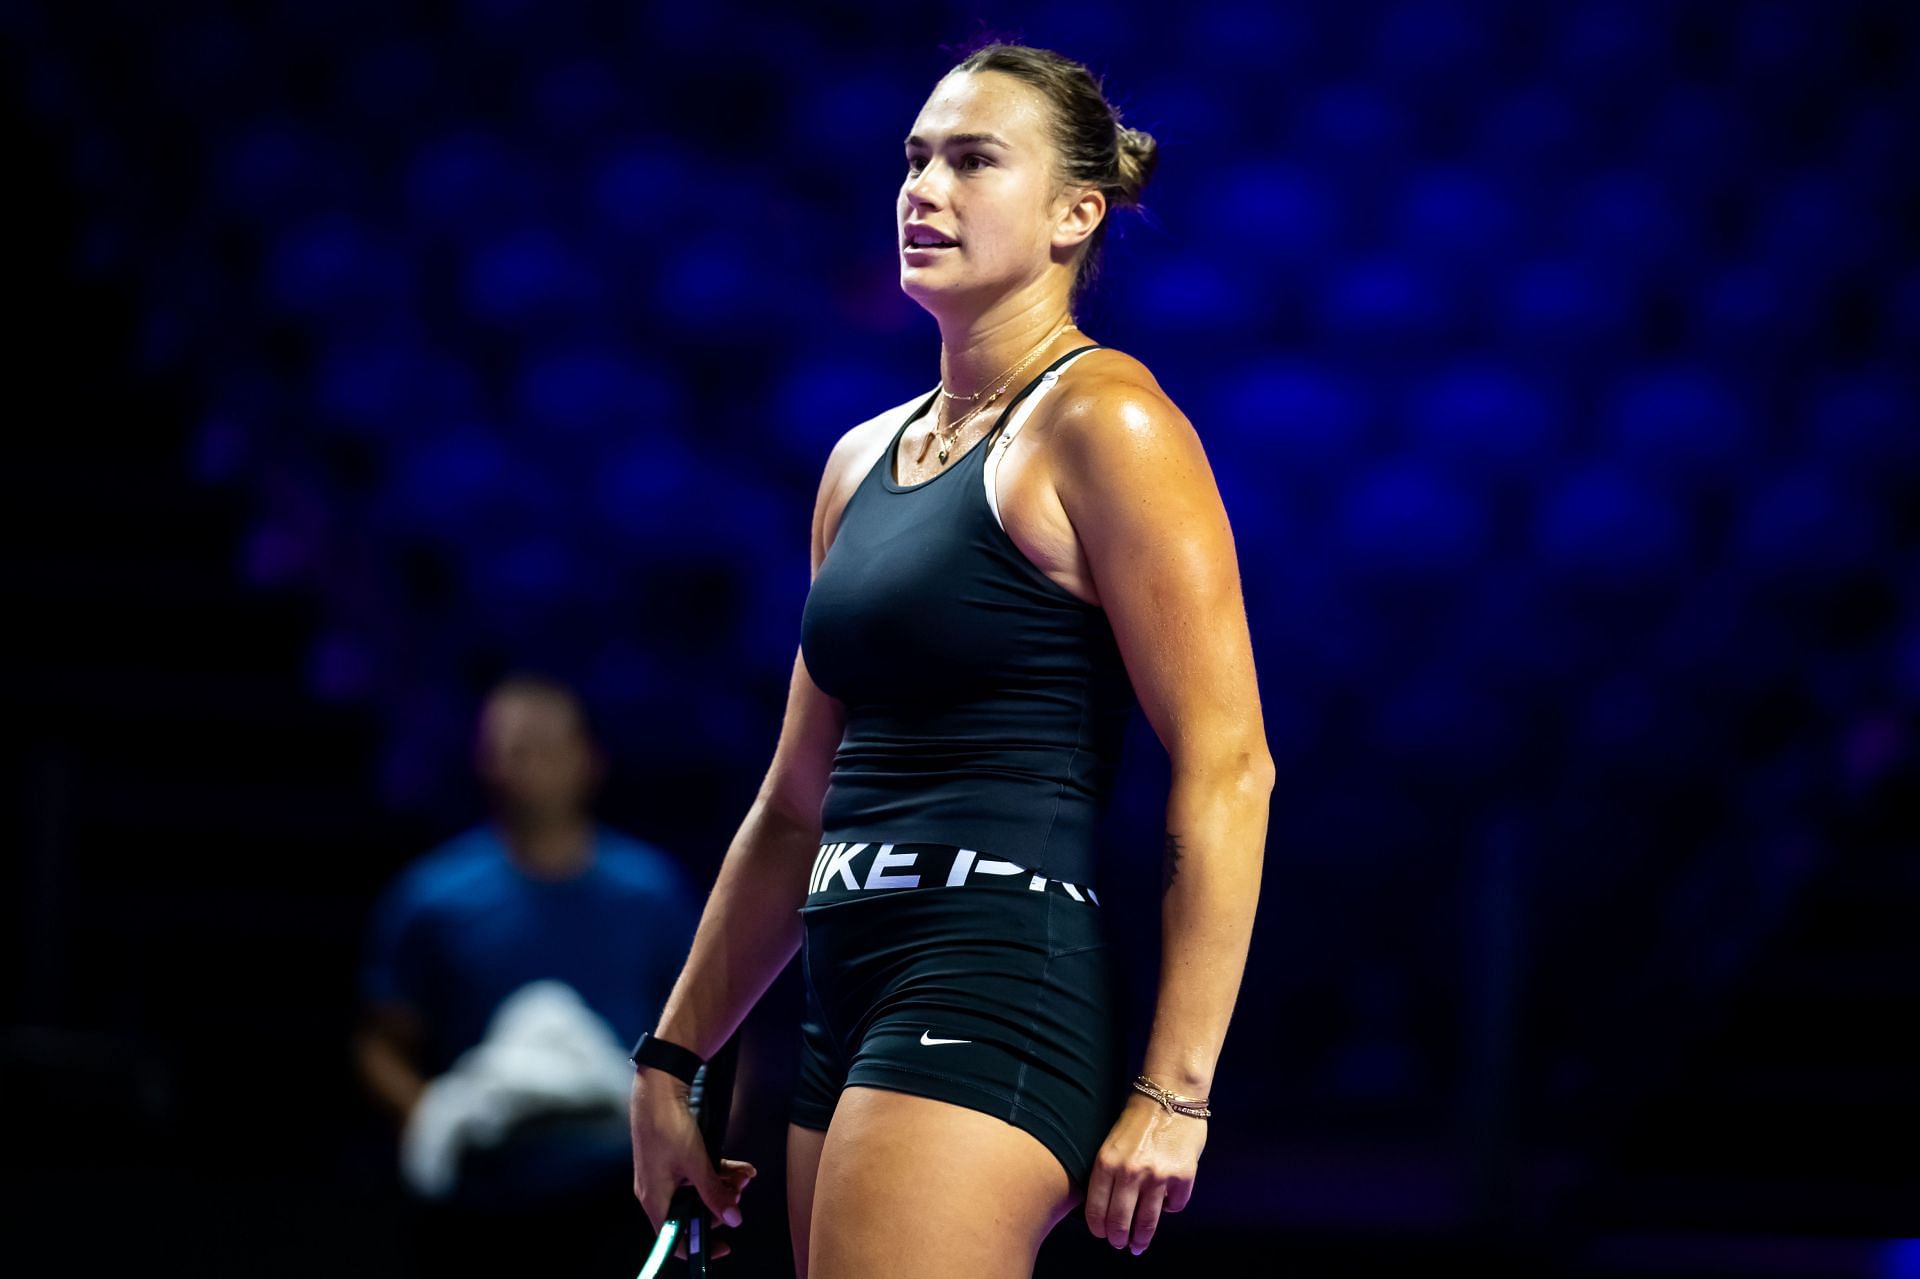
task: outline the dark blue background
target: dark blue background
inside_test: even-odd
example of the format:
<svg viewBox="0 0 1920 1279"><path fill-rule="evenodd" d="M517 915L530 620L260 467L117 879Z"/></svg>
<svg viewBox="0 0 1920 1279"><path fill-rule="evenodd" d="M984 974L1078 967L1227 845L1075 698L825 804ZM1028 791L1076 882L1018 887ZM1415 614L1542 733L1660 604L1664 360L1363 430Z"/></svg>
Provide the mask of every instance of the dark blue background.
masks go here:
<svg viewBox="0 0 1920 1279"><path fill-rule="evenodd" d="M474 815L466 748L476 696L500 670L532 664L580 682L616 761L602 810L710 880L771 756L798 634L811 503L828 448L845 428L937 380L937 330L898 289L892 222L902 136L936 77L987 30L1084 59L1163 151L1144 220L1121 214L1081 327L1144 360L1201 433L1235 529L1271 747L1278 762L1261 912L1194 1205L1133 1268L1177 1265L1237 1240L1338 1264L1525 1255L1533 1273L1742 1274L1804 1248L1807 1273L1913 1273L1878 1241L1920 1231L1915 1057L1894 1035L1920 1012L1920 810L1920 300L1916 18L1910 5L1843 3L852 6L297 3L8 7L15 323L9 829L18 919L6 1065L38 1121L9 1180L113 1215L162 1168L166 1249L209 1274L376 1266L382 1158L346 1066L351 962L373 891L405 861ZM1137 716L1104 881L1140 1001L1152 994L1164 756ZM763 1168L764 1273L779 1273L778 1114L798 996L789 974L750 1023L758 1094L740 1137Z"/></svg>

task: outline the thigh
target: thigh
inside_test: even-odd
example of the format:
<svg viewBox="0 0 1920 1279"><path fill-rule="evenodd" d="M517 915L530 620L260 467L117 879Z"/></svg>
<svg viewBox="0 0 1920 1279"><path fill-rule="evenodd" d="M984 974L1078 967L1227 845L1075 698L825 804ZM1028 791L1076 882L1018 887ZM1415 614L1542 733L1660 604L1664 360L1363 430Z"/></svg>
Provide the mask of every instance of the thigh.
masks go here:
<svg viewBox="0 0 1920 1279"><path fill-rule="evenodd" d="M812 1208L809 1260L814 1273L827 1279L1029 1279L1042 1239L1081 1199L1056 1155L1030 1133L984 1112L923 1096L852 1084L844 1091L821 1150Z"/></svg>
<svg viewBox="0 0 1920 1279"><path fill-rule="evenodd" d="M822 1149L827 1135L826 1131L791 1123L788 1127L787 1160L787 1191L790 1234L793 1250L796 1279L807 1279L810 1230L816 1184Z"/></svg>

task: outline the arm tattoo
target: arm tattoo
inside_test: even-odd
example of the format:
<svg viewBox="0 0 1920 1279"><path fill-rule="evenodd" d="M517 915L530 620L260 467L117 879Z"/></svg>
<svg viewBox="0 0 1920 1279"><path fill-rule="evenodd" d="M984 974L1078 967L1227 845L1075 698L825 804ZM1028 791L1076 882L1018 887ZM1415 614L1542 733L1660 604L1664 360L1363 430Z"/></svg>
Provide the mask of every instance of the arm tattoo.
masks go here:
<svg viewBox="0 0 1920 1279"><path fill-rule="evenodd" d="M1182 852L1178 836L1168 831L1165 835L1163 862L1163 896L1170 890L1177 876Z"/></svg>

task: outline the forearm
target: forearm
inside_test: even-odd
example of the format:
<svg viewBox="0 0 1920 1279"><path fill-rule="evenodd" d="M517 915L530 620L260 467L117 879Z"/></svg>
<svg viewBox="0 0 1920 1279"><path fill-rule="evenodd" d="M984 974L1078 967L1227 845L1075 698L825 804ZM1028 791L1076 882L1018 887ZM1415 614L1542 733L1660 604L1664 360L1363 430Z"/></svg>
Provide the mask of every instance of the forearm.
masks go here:
<svg viewBox="0 0 1920 1279"><path fill-rule="evenodd" d="M654 1033L708 1059L726 1042L797 951L803 934L799 910L804 901L808 876L819 846L820 827L785 815L758 796L728 850L702 914L686 962L666 1002Z"/></svg>
<svg viewBox="0 0 1920 1279"><path fill-rule="evenodd" d="M426 1081L410 1060L388 1039L372 1031L361 1031L356 1039L356 1058L363 1081L374 1099L402 1123L406 1120L424 1090Z"/></svg>
<svg viewBox="0 0 1920 1279"><path fill-rule="evenodd" d="M1241 769L1175 770L1168 801L1163 870L1161 962L1157 1001L1142 1070L1175 1094L1207 1097L1243 976L1260 886L1273 774L1271 766L1250 764Z"/></svg>

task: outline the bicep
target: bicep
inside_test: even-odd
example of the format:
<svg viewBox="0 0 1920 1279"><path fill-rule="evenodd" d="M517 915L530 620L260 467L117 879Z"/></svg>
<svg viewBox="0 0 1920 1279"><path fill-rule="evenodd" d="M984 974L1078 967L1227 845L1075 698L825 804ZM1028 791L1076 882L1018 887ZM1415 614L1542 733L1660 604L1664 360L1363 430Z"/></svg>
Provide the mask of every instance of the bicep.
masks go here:
<svg viewBox="0 0 1920 1279"><path fill-rule="evenodd" d="M1063 459L1056 485L1091 569L1137 698L1176 767L1263 768L1269 766L1251 644L1232 529L1201 442L1186 417L1158 396L1132 394L1088 406L1100 420L1082 420L1063 436Z"/></svg>

